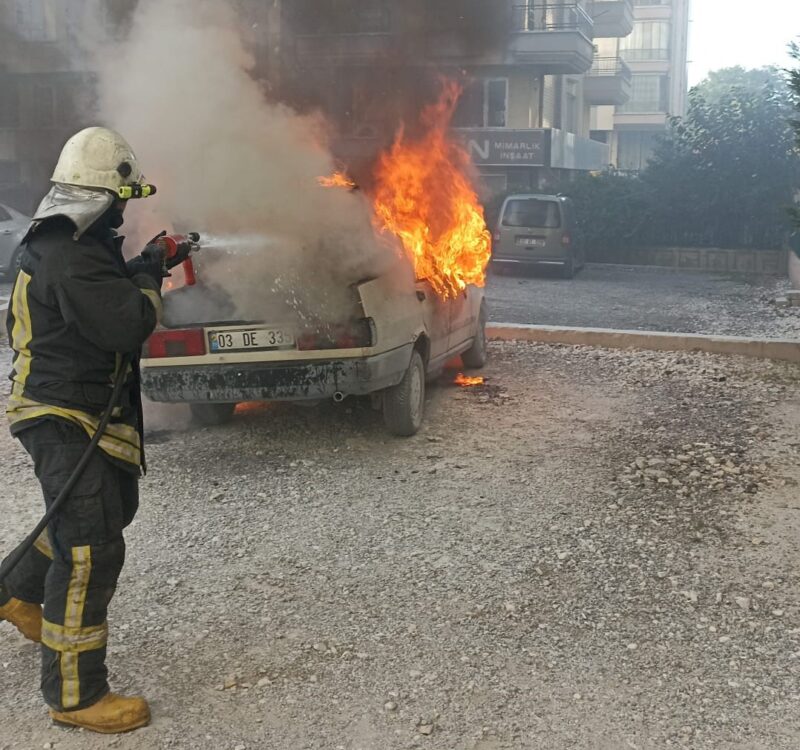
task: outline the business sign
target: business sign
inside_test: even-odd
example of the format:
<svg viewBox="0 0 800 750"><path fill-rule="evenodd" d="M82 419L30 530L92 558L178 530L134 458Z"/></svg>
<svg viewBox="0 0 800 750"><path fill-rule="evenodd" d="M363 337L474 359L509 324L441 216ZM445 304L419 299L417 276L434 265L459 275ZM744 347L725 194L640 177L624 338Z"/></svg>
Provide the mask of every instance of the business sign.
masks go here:
<svg viewBox="0 0 800 750"><path fill-rule="evenodd" d="M548 166L548 131L541 129L518 130L514 129L459 129L455 131L464 142L474 164L481 166Z"/></svg>

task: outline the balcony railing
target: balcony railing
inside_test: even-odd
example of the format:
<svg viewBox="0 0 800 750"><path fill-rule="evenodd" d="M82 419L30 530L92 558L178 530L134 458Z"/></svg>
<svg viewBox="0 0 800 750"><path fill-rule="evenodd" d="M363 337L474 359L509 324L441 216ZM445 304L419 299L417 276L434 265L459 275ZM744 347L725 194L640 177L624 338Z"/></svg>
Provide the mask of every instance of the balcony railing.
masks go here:
<svg viewBox="0 0 800 750"><path fill-rule="evenodd" d="M513 27L516 32L541 32L578 31L589 39L593 39L593 20L577 2L562 2L543 0L535 0L527 5L513 7Z"/></svg>
<svg viewBox="0 0 800 750"><path fill-rule="evenodd" d="M590 76L618 76L628 80L632 79L632 72L630 68L624 60L618 57L596 57L593 62L591 70L586 74Z"/></svg>
<svg viewBox="0 0 800 750"><path fill-rule="evenodd" d="M661 62L670 60L670 49L621 49L619 54L626 62Z"/></svg>

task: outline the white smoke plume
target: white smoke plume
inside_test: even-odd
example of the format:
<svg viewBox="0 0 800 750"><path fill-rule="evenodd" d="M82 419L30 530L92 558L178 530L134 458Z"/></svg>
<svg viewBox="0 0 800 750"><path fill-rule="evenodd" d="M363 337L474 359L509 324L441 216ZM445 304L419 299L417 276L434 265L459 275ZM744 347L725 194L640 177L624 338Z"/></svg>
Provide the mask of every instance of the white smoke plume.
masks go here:
<svg viewBox="0 0 800 750"><path fill-rule="evenodd" d="M377 273L393 259L394 251L376 241L367 200L361 193L319 186L318 177L330 174L337 168L326 146L327 129L322 116L301 116L283 105L270 101L251 73L254 60L243 44L237 15L224 0L140 0L127 40L102 51L100 70L100 120L122 133L132 144L148 181L157 185L159 194L129 207L125 230L138 226L137 239L144 240L162 228L198 231L216 236L229 235L246 237L247 251L237 255L235 242L228 247L232 254L221 255L213 248L199 262L199 276L220 286L234 299L238 318L261 319L293 308L298 315L332 319L345 313L347 284Z"/></svg>

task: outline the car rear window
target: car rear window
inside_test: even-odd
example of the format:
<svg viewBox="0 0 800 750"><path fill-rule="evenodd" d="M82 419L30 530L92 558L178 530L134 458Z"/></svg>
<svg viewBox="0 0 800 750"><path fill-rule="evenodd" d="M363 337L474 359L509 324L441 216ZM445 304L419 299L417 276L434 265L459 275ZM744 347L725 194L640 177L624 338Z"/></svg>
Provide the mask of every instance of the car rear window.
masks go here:
<svg viewBox="0 0 800 750"><path fill-rule="evenodd" d="M514 227L555 229L561 227L561 218L558 202L539 199L516 199L508 202L505 209L502 221L503 226Z"/></svg>

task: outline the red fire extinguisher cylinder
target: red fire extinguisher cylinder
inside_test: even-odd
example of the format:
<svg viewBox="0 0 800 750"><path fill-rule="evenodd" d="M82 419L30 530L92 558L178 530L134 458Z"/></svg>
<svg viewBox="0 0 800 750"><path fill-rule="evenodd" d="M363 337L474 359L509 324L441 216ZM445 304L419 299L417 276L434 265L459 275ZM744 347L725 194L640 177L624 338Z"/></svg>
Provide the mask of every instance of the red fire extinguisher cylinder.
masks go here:
<svg viewBox="0 0 800 750"><path fill-rule="evenodd" d="M200 235L194 231L185 235L174 234L170 235L165 235L158 239L158 243L164 248L166 259L174 258L178 252L178 246L183 243L189 242L193 247L192 252L196 251L199 247ZM185 284L188 286L194 286L197 282L195 269L191 257L187 257L181 264L184 272Z"/></svg>

